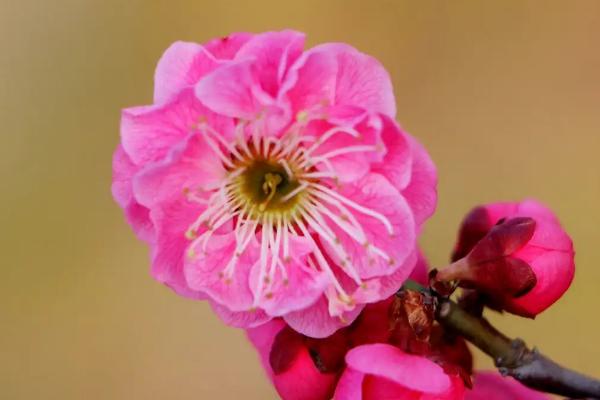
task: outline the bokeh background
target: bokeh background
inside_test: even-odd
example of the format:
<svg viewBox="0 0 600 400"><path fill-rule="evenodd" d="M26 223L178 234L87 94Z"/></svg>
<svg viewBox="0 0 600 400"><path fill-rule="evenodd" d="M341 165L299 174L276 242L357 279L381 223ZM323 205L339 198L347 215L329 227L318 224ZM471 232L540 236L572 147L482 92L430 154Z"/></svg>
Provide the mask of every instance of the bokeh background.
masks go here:
<svg viewBox="0 0 600 400"><path fill-rule="evenodd" d="M578 270L572 288L557 305L533 322L512 317L491 317L505 332L522 337L557 359L581 371L600 376L600 245L600 1L306 1L58 0L54 1L0 0L0 266L0 399L275 399L242 332L224 327L205 304L182 300L149 278L147 248L135 239L110 195L111 157L118 140L119 109L151 102L153 69L163 50L174 40L203 41L235 31L260 31L290 27L307 32L309 45L327 41L345 41L380 59L392 75L398 102L398 117L405 128L425 143L439 168L439 211L427 226L422 242L433 265L445 264L461 217L476 203L503 199L540 198L555 210L576 242ZM491 362L478 354L478 366L491 367Z"/></svg>

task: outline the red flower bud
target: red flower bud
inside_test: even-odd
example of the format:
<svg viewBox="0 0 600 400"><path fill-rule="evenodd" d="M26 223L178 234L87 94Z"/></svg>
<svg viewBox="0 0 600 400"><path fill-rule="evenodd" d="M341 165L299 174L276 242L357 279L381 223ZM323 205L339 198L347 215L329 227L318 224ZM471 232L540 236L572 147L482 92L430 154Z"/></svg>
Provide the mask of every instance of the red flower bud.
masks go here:
<svg viewBox="0 0 600 400"><path fill-rule="evenodd" d="M528 200L520 203L496 203L475 208L466 217L461 227L457 244L453 253L454 264L438 272L436 279L440 281L458 280L460 286L479 290L488 296L493 306L522 316L533 317L552 305L569 287L574 275L574 252L571 240L550 210L536 201Z"/></svg>

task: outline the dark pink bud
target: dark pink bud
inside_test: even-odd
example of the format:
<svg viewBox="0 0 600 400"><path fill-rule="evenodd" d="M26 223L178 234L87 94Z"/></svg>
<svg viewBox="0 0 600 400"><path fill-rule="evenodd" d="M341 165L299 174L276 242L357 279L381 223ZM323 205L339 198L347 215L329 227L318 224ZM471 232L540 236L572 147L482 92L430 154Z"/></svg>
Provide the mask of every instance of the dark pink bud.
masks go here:
<svg viewBox="0 0 600 400"><path fill-rule="evenodd" d="M477 289L487 294L494 306L522 316L533 317L553 304L568 289L574 274L574 253L571 240L550 210L536 201L529 200L519 203L496 203L478 207L471 211L463 222L453 254L454 263L437 274L436 279L440 281L458 281L461 286Z"/></svg>

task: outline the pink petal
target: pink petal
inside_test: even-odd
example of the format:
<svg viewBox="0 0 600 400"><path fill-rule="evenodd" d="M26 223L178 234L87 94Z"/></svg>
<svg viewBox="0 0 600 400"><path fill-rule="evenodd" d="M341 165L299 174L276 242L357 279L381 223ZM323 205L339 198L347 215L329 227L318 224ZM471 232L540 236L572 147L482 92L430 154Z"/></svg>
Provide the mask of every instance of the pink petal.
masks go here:
<svg viewBox="0 0 600 400"><path fill-rule="evenodd" d="M365 374L369 374L388 379L409 389L427 393L442 393L450 387L450 380L441 367L433 362L423 357L408 354L393 346L386 344L370 344L354 348L345 356L348 367Z"/></svg>
<svg viewBox="0 0 600 400"><path fill-rule="evenodd" d="M296 113L302 111L314 108L315 105L330 105L334 103L336 82L337 63L334 57L326 52L312 49L303 54L291 68L283 85L281 95L286 95L289 99L293 109Z"/></svg>
<svg viewBox="0 0 600 400"><path fill-rule="evenodd" d="M210 113L194 96L192 90L184 90L172 101L164 105L135 107L123 110L121 122L121 135L123 148L135 164L141 165L162 159L175 144L187 137L199 121L200 117Z"/></svg>
<svg viewBox="0 0 600 400"><path fill-rule="evenodd" d="M209 299L211 307L224 323L230 326L238 328L245 328L245 329L257 327L270 321L271 317L267 315L264 311L260 310L243 311L235 312L230 310L226 307L219 304Z"/></svg>
<svg viewBox="0 0 600 400"><path fill-rule="evenodd" d="M257 77L257 80L262 90L273 97L277 96L282 82L287 71L293 63L301 54L304 44L304 34L299 32L288 30L277 32L268 32L256 35L243 46L236 55L236 60L254 59L253 68Z"/></svg>
<svg viewBox="0 0 600 400"><path fill-rule="evenodd" d="M273 320L265 324L247 331L247 336L258 352L265 372L274 385L282 399L289 400L327 400L331 398L337 378L335 374L321 373L316 367L307 349L303 347L294 357L289 367L283 372L275 374L271 366L270 355L276 337L285 326L284 322L280 320Z"/></svg>
<svg viewBox="0 0 600 400"><path fill-rule="evenodd" d="M177 199L184 200L186 190L208 193L221 182L225 179L227 173L223 167L218 157L207 143L204 135L197 133L191 135L185 140L174 146L170 154L162 161L148 167L137 175L133 183L135 197L142 204L151 208L167 201L172 201Z"/></svg>
<svg viewBox="0 0 600 400"><path fill-rule="evenodd" d="M550 400L550 397L546 395L528 388L511 378L505 378L494 372L479 372L474 378L474 389L466 392L465 396L465 400Z"/></svg>
<svg viewBox="0 0 600 400"><path fill-rule="evenodd" d="M386 298L396 293L408 278L413 279L420 283L415 277L420 275L420 271L417 271L418 266L419 254L418 249L415 249L405 260L404 262L393 274L379 278L379 290L380 298ZM425 275L425 285L427 281L427 277Z"/></svg>
<svg viewBox="0 0 600 400"><path fill-rule="evenodd" d="M177 201L163 204L151 211L151 217L156 229L156 242L153 247L152 258L152 274L154 278L170 287L183 297L200 298L205 297L196 290L190 289L186 281L183 270L185 253L189 241L185 236L185 232L203 210L202 206L185 201Z"/></svg>
<svg viewBox="0 0 600 400"><path fill-rule="evenodd" d="M136 234L141 240L150 243L154 240L154 227L150 219L149 210L145 207L141 205L134 199L132 191L132 179L139 169L131 160L120 144L113 155L113 179L111 189L113 196L119 205L124 209L126 218Z"/></svg>
<svg viewBox="0 0 600 400"><path fill-rule="evenodd" d="M528 263L533 271L537 279L537 283L533 289L523 296L510 300L510 305L509 309L521 310L525 314L533 316L538 314L548 308L562 296L569 287L574 277L575 266L573 253L561 251L552 251L526 246L525 248L517 252L514 256Z"/></svg>
<svg viewBox="0 0 600 400"><path fill-rule="evenodd" d="M361 136L356 138L347 133L339 133L326 140L315 149L311 154L317 161L319 156L328 155L329 163L318 163L316 168L322 171L333 171L338 182L344 183L356 181L368 173L371 168L371 164L382 162L385 151L381 138L381 119L377 116L368 116L363 114L364 118L357 122L355 126L335 126L321 120L314 121L306 128L305 133L320 138L330 129L349 128ZM360 151L350 152L344 152L348 149L355 148L360 145Z"/></svg>
<svg viewBox="0 0 600 400"><path fill-rule="evenodd" d="M303 335L315 338L323 338L329 336L340 328L348 325L357 318L364 306L360 304L356 305L352 310L345 313L342 318L336 317L332 317L329 312L328 302L325 296L321 296L314 304L302 310L291 312L284 316L284 320L295 330Z"/></svg>
<svg viewBox="0 0 600 400"><path fill-rule="evenodd" d="M435 166L429 155L422 145L413 138L407 136L411 147L412 155L411 179L408 185L401 193L405 198L413 211L416 223L419 227L434 213L437 203L437 171Z"/></svg>
<svg viewBox="0 0 600 400"><path fill-rule="evenodd" d="M363 382L365 375L362 373L349 368L347 368L342 375L338 383L334 396L334 400L363 400L362 389Z"/></svg>
<svg viewBox="0 0 600 400"><path fill-rule="evenodd" d="M405 189L411 180L413 157L411 146L408 136L401 130L397 123L388 117L382 117L382 131L381 136L387 152L382 162L378 163L372 167L372 171L379 173L387 178L394 187L399 191Z"/></svg>
<svg viewBox="0 0 600 400"><path fill-rule="evenodd" d="M220 59L228 60L234 58L241 47L253 37L252 33L239 32L238 33L234 33L221 38L214 39L203 45L216 59L222 60Z"/></svg>
<svg viewBox="0 0 600 400"><path fill-rule="evenodd" d="M249 311L252 307L254 298L248 282L251 269L258 259L258 243L253 239L239 257L232 276L224 275L225 270L236 251L236 241L234 232L222 235L213 234L207 245L206 252L201 251L194 257L187 257L184 269L187 282L192 289L205 292L215 301L233 311Z"/></svg>
<svg viewBox="0 0 600 400"><path fill-rule="evenodd" d="M350 46L343 44L332 43L318 46L312 50L316 52L322 52L331 54L335 57L337 64L334 104L345 105L355 105L370 111L383 113L393 118L396 113L396 107L392 84L388 73L376 59L360 52Z"/></svg>
<svg viewBox="0 0 600 400"><path fill-rule="evenodd" d="M195 87L195 93L200 101L215 112L230 117L251 120L256 118L261 110L261 105L257 95L261 90L252 72L252 61L248 60L244 60L226 65L205 76Z"/></svg>
<svg viewBox="0 0 600 400"><path fill-rule="evenodd" d="M259 326L246 330L247 337L259 354L260 360L264 370L271 381L273 378L273 371L269 361L271 349L272 349L275 338L280 331L285 328L286 324L280 319L274 319Z"/></svg>
<svg viewBox="0 0 600 400"><path fill-rule="evenodd" d="M389 221L392 231L378 219L357 211L351 211L365 233L367 242L363 243L358 242L348 234L346 230L330 222L331 228L350 259L349 265L358 271L360 277L365 279L385 275L390 275L403 266L404 262L414 249L416 236L412 212L404 199L392 185L382 176L378 174L370 174L359 181L346 185L338 192L343 196L362 206L382 215ZM348 261L342 260L332 245L328 242L325 247L330 257L340 266ZM369 250L368 246L373 246L385 252L386 257L377 255L373 250ZM414 265L404 273L407 278Z"/></svg>
<svg viewBox="0 0 600 400"><path fill-rule="evenodd" d="M182 90L192 86L199 81L200 78L220 65L219 61L201 45L194 43L178 41L172 44L165 52L159 61L155 73L154 103L161 103L167 102L177 95Z"/></svg>
<svg viewBox="0 0 600 400"><path fill-rule="evenodd" d="M315 270L309 267L305 259L310 255L311 247L306 239L292 236L290 240L290 253L293 259L275 270L275 274L272 278L272 283L265 289L259 288L262 283L259 279L260 264L255 264L250 277L250 285L255 297L260 296L258 306L271 316L281 316L293 311L301 310L312 305L323 293L330 281L325 272ZM287 277L282 274L281 267L286 269ZM271 257L266 264L270 267Z"/></svg>

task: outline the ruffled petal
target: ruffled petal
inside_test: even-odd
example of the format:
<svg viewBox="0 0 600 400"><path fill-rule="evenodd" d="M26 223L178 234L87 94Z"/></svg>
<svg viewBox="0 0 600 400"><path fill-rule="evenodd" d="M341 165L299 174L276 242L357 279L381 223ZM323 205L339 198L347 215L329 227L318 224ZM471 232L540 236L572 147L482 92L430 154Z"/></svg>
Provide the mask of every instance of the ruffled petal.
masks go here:
<svg viewBox="0 0 600 400"><path fill-rule="evenodd" d="M205 105L217 113L230 117L251 120L257 118L261 110L261 103L259 99L262 91L259 86L253 74L252 60L244 60L229 64L218 69L204 77L195 87L195 94Z"/></svg>
<svg viewBox="0 0 600 400"><path fill-rule="evenodd" d="M192 298L205 298L203 294L196 290L189 288L184 275L183 269L185 253L190 241L185 237L185 232L203 210L203 207L197 204L185 201L177 201L163 204L151 211L150 216L156 228L156 241L152 250L152 268L151 272L154 278L170 287L181 296Z"/></svg>
<svg viewBox="0 0 600 400"><path fill-rule="evenodd" d="M149 209L139 204L133 196L132 183L132 179L139 169L131 160L120 144L113 155L113 178L111 188L113 196L116 201L124 210L127 222L129 223L138 237L145 242L151 243L154 239L154 227L150 219L149 213Z"/></svg>
<svg viewBox="0 0 600 400"><path fill-rule="evenodd" d="M370 111L383 113L393 118L396 113L396 107L392 84L388 73L376 59L361 52L345 44L333 43L317 46L314 50L327 52L335 56L337 64L335 94L334 104L359 106Z"/></svg>
<svg viewBox="0 0 600 400"><path fill-rule="evenodd" d="M331 335L338 329L348 325L357 318L364 306L361 304L356 305L352 310L345 313L340 317L332 317L329 312L328 300L325 296L321 296L313 305L302 310L291 312L283 316L284 320L295 330L303 335L315 338L324 338Z"/></svg>
<svg viewBox="0 0 600 400"><path fill-rule="evenodd" d="M329 224L339 242L337 246L327 242L325 247L330 257L339 265L356 270L361 278L365 279L380 276L391 275L404 265L404 262L414 249L416 237L414 222L410 208L404 199L392 185L382 176L378 174L369 174L364 178L352 184L346 185L340 189L338 193L367 210L369 214L354 209L350 211L360 226L363 234L355 233L353 238L345 226L330 220ZM344 260L338 246L344 250L348 258ZM410 273L414 263L405 273L406 278Z"/></svg>
<svg viewBox="0 0 600 400"><path fill-rule="evenodd" d="M157 206L166 201L183 200L188 191L192 191L198 196L207 197L212 190L225 180L227 174L218 157L207 143L205 135L198 133L191 135L185 140L177 144L165 159L146 168L135 177L133 184L136 199L143 205L150 208Z"/></svg>
<svg viewBox="0 0 600 400"><path fill-rule="evenodd" d="M200 78L216 68L221 64L216 58L201 45L194 43L178 41L172 44L164 53L158 63L155 74L154 102L160 104L168 101L174 97L183 89L193 86Z"/></svg>
<svg viewBox="0 0 600 400"><path fill-rule="evenodd" d="M204 44L204 46L216 59L223 60L229 60L235 58L236 55L241 47L251 39L254 35L250 33L242 32L237 32L220 38L214 39Z"/></svg>
<svg viewBox="0 0 600 400"><path fill-rule="evenodd" d="M409 137L400 128L397 123L390 118L383 116L382 123L381 137L386 150L385 156L381 162L373 165L372 170L386 177L393 186L399 191L404 190L411 180L411 176L413 159Z"/></svg>
<svg viewBox="0 0 600 400"><path fill-rule="evenodd" d="M250 283L254 296L258 298L257 305L271 316L281 316L293 311L301 310L312 305L321 296L329 283L329 279L324 271L318 271L309 267L306 259L310 254L312 247L307 240L300 237L291 236L289 249L291 258L288 262L281 260L279 266L275 268L275 273L268 283L259 281L260 264L256 264L251 272ZM271 265L272 258L267 259L267 265Z"/></svg>
<svg viewBox="0 0 600 400"><path fill-rule="evenodd" d="M249 285L249 277L251 269L258 260L259 246L256 240L253 238L241 254L237 254L237 244L234 231L225 235L213 234L206 247L206 251L200 251L192 256L186 258L184 270L187 283L192 289L205 292L215 301L231 311L249 311L253 305L253 295Z"/></svg>
<svg viewBox="0 0 600 400"><path fill-rule="evenodd" d="M256 35L243 46L236 55L236 60L253 59L253 70L261 89L266 93L273 97L277 97L278 92L288 70L299 56L302 52L304 44L305 34L290 30L275 32L268 32Z"/></svg>
<svg viewBox="0 0 600 400"><path fill-rule="evenodd" d="M417 226L421 227L424 222L434 213L437 205L437 170L428 153L421 144L413 138L407 135L412 154L412 158L411 177L407 187L401 191L413 211Z"/></svg>
<svg viewBox="0 0 600 400"><path fill-rule="evenodd" d="M134 107L123 110L121 121L121 136L123 148L135 164L142 166L148 163L162 159L170 150L176 144L187 137L196 127L201 117L211 113L195 98L192 90L184 90L170 102L163 105ZM226 130L219 127L222 132L226 135Z"/></svg>
<svg viewBox="0 0 600 400"><path fill-rule="evenodd" d="M257 327L269 322L272 319L264 311L260 310L241 311L235 312L230 310L226 307L215 302L209 299L209 302L213 310L220 318L224 323L232 327L248 329Z"/></svg>

